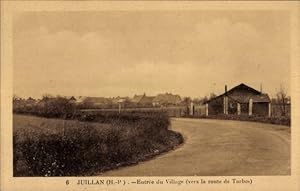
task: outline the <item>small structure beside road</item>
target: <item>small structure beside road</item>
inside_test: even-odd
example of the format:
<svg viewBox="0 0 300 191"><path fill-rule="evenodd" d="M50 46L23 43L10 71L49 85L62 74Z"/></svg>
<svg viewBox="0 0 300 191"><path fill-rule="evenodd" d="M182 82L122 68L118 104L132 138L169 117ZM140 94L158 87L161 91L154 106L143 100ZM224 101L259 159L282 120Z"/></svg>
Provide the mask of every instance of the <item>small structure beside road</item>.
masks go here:
<svg viewBox="0 0 300 191"><path fill-rule="evenodd" d="M271 117L271 101L268 95L257 90L242 83L241 84L227 91L227 85L225 85L225 91L224 93L205 102L204 101L205 107L205 112L206 116L210 115L225 114L225 115L232 114L240 115L245 114L250 116L252 115L267 116Z"/></svg>

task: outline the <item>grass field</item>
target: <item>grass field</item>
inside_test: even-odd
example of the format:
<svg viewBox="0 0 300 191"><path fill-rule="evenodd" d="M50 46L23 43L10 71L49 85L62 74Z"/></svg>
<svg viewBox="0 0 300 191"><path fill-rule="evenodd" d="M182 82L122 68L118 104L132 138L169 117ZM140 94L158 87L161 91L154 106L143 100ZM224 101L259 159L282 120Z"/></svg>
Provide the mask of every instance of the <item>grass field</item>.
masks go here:
<svg viewBox="0 0 300 191"><path fill-rule="evenodd" d="M34 139L34 138L38 139L40 135L44 135L48 136L53 135L63 135L65 129L65 134L67 135L69 130L70 131L78 129L89 126L90 127L95 127L95 129L99 131L99 133L106 131L109 127L110 129L110 124L97 123L91 122L89 123L72 120L55 119L38 117L34 116L24 115L13 114L13 127L14 125L13 131L14 135L18 134L19 135L23 134L27 136L20 136L19 142L20 141L21 141L29 137Z"/></svg>
<svg viewBox="0 0 300 191"><path fill-rule="evenodd" d="M125 123L121 121L116 123L112 122L92 122L73 120L53 119L24 115L13 115L13 141L14 176L82 176L91 175L121 166L133 164L139 161L148 159L160 153L173 149L178 145L183 142L182 136L178 133L169 130L163 126L169 125L169 119L162 117L154 123L147 123L147 115L132 122ZM153 117L150 117L153 122Z"/></svg>

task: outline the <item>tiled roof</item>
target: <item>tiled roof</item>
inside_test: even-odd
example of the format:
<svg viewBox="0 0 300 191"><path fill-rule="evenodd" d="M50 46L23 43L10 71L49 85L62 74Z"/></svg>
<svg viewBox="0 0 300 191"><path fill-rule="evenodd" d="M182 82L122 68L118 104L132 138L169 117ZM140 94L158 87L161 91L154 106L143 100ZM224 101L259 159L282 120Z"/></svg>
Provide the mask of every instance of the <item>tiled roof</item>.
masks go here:
<svg viewBox="0 0 300 191"><path fill-rule="evenodd" d="M141 101L141 99L146 95L136 95L130 100L133 102L137 103Z"/></svg>
<svg viewBox="0 0 300 191"><path fill-rule="evenodd" d="M253 103L266 102L270 102L270 99L268 95L266 94L260 94L258 95L235 95L227 96L230 98L240 103L249 103L249 100L252 99L253 101Z"/></svg>
<svg viewBox="0 0 300 191"><path fill-rule="evenodd" d="M167 93L165 94L160 94L156 96L153 100L153 102L164 103L172 103L176 104L180 102L181 100L180 96L179 95L175 95Z"/></svg>
<svg viewBox="0 0 300 191"><path fill-rule="evenodd" d="M240 103L249 103L251 97L254 103L265 102L270 102L270 99L268 95L267 94L263 94L256 90L242 83L240 85L236 86L228 91L227 92L228 97ZM232 95L233 92L238 89L242 89L247 91L248 92L252 92L252 96L251 94L247 95L242 94L238 95ZM225 93L224 93L220 95L204 102L204 104L223 96L224 96Z"/></svg>
<svg viewBox="0 0 300 191"><path fill-rule="evenodd" d="M155 98L154 96L144 96L140 101L140 102L145 103L152 103Z"/></svg>

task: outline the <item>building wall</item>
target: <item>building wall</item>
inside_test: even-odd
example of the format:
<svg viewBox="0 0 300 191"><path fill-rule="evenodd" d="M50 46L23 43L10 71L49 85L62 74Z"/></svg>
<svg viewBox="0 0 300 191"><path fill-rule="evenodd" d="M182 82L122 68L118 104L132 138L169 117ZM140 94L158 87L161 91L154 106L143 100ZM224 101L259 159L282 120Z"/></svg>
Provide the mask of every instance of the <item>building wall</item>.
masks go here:
<svg viewBox="0 0 300 191"><path fill-rule="evenodd" d="M228 101L228 114L237 114L237 102L229 98Z"/></svg>
<svg viewBox="0 0 300 191"><path fill-rule="evenodd" d="M224 96L223 98L222 96L218 98L209 102L209 115L213 115L224 114L223 103ZM263 116L267 116L268 114L268 103L253 103L252 112L253 115ZM237 105L238 103L236 101L229 98L228 101L228 114L235 115L237 114ZM244 115L248 115L249 113L249 103L242 103L241 106L241 114Z"/></svg>
<svg viewBox="0 0 300 191"><path fill-rule="evenodd" d="M248 115L249 113L249 104L247 103L242 103L241 106L241 114L245 114Z"/></svg>
<svg viewBox="0 0 300 191"><path fill-rule="evenodd" d="M223 106L223 97L221 97L223 96L219 97L209 102L208 109L209 116L210 115L215 115L222 114L224 113Z"/></svg>
<svg viewBox="0 0 300 191"><path fill-rule="evenodd" d="M253 115L266 116L268 115L268 103L253 103L253 109L252 111Z"/></svg>

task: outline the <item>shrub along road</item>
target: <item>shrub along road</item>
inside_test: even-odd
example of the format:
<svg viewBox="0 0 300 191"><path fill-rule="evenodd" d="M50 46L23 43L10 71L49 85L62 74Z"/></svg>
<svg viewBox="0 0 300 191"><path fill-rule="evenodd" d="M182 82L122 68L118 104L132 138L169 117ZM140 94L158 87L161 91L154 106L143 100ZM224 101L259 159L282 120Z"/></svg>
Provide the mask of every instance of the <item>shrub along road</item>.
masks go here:
<svg viewBox="0 0 300 191"><path fill-rule="evenodd" d="M290 127L250 122L216 120L204 119L172 119L172 130L179 132L184 136L185 142L182 146L173 151L159 156L149 161L141 162L137 165L121 168L103 173L102 176L180 176L191 176L195 175L204 176L211 176L216 175L220 176L235 175L290 175Z"/></svg>

